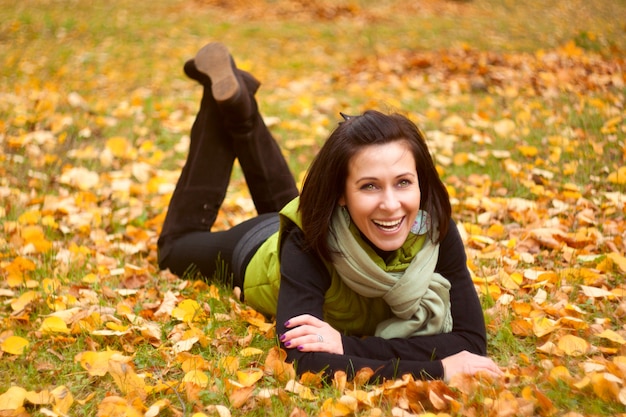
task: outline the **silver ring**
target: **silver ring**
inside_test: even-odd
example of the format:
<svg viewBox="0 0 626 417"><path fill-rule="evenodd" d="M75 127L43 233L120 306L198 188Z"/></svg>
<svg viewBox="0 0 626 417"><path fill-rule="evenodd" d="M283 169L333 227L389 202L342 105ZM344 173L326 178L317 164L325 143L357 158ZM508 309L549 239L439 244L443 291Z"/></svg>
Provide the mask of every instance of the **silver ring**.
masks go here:
<svg viewBox="0 0 626 417"><path fill-rule="evenodd" d="M324 341L323 336L319 334L317 334L318 341L319 343L323 343Z"/></svg>

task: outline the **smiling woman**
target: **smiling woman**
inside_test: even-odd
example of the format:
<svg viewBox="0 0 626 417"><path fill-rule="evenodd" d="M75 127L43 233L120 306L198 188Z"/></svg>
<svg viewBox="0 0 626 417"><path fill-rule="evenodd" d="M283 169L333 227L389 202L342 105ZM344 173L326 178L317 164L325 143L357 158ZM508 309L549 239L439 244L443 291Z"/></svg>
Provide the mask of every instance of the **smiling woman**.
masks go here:
<svg viewBox="0 0 626 417"><path fill-rule="evenodd" d="M496 376L502 372L486 355L485 326L480 304L467 267L463 244L451 216L450 202L420 130L407 117L370 110L359 116L344 117L311 164L300 196L278 145L263 122L254 95L260 84L252 75L237 68L224 44L210 43L185 65L185 72L204 87L200 109L191 132L190 152L172 197L159 241L159 265L183 276L194 268L209 280L214 277L218 258L227 261L232 268L233 285L242 288L246 303L276 320L280 343L300 373L324 371L328 376L340 370L352 375L365 366L374 370L373 378L393 378L407 373L419 378L449 378L458 373L486 372ZM210 231L226 193L234 160L238 158L259 215L225 231Z"/></svg>

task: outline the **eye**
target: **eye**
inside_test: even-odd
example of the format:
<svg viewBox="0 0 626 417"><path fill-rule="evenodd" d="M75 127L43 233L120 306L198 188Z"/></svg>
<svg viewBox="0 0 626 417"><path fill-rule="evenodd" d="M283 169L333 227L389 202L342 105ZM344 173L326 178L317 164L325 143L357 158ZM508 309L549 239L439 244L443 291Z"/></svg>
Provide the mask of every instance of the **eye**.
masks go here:
<svg viewBox="0 0 626 417"><path fill-rule="evenodd" d="M398 187L400 188L404 188L409 187L412 183L413 182L407 179L401 179L398 183Z"/></svg>
<svg viewBox="0 0 626 417"><path fill-rule="evenodd" d="M370 183L368 183L363 185L362 185L360 189L364 191L373 191L377 189L377 188L374 184Z"/></svg>

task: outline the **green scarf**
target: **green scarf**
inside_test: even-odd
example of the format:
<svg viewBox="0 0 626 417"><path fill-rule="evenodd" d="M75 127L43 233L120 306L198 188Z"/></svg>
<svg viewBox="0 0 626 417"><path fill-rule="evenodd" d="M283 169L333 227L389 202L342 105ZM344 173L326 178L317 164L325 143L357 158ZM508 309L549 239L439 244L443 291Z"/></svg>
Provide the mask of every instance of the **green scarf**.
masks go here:
<svg viewBox="0 0 626 417"><path fill-rule="evenodd" d="M439 244L434 244L421 229L419 235L410 234L403 247L396 251L395 259L387 263L361 238L357 227L351 227L348 213L344 208L338 208L333 215L329 237L329 245L332 252L332 262L343 282L354 291L364 297L382 297L389 306L395 316L378 324L375 335L386 339L445 333L452 331L452 318L450 308L450 282L434 270L439 256Z"/></svg>

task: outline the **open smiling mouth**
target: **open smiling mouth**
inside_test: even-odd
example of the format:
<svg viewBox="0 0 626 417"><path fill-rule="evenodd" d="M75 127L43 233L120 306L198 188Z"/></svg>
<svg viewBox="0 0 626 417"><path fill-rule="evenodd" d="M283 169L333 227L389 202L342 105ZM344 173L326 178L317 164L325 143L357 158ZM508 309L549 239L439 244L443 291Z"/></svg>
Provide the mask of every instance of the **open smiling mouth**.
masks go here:
<svg viewBox="0 0 626 417"><path fill-rule="evenodd" d="M403 216L401 219L394 221L385 221L373 220L373 223L380 229L386 232L392 232L398 230L403 222L404 218Z"/></svg>

